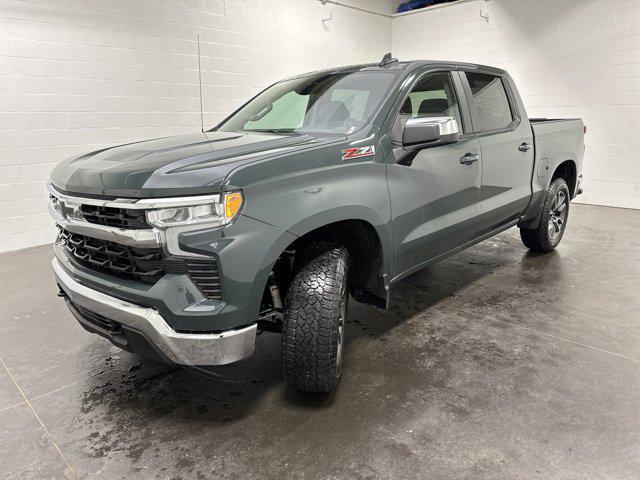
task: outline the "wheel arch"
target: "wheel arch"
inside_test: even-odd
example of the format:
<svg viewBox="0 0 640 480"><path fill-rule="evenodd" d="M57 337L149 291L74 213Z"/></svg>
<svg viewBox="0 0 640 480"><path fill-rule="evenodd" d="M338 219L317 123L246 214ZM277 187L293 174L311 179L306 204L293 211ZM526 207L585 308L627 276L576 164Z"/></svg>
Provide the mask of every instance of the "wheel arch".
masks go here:
<svg viewBox="0 0 640 480"><path fill-rule="evenodd" d="M571 159L566 159L568 160L561 161L556 167L549 181L547 188L547 190L556 178L563 178L567 184L572 199L574 198L576 193L575 191L577 183L577 166L575 160Z"/></svg>
<svg viewBox="0 0 640 480"><path fill-rule="evenodd" d="M285 248L274 264L273 271L279 270L279 263L287 261L287 257L293 255L294 259L309 246L315 243L334 243L346 247L350 257L349 274L350 291L355 300L383 309L387 306L388 297L387 293L385 261L390 253L385 253L384 241L381 237L379 230L369 221L362 218L346 218L319 225L309 224L302 235L300 228L296 232L297 238ZM287 285L280 287L286 291Z"/></svg>
<svg viewBox="0 0 640 480"><path fill-rule="evenodd" d="M561 156L566 160L560 160L553 169L553 173L545 179L538 179L547 182L539 184L542 189L533 193L533 198L522 219L518 226L525 229L534 229L538 227L542 211L542 207L548 191L553 181L558 178L563 178L567 184L570 194L571 199L575 198L576 194L577 178L577 164L574 159Z"/></svg>

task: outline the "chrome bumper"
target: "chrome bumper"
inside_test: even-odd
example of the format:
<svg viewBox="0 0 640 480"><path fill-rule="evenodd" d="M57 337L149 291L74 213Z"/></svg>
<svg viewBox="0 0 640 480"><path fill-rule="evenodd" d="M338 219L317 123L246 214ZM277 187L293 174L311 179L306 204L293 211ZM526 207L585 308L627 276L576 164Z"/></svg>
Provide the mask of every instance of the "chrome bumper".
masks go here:
<svg viewBox="0 0 640 480"><path fill-rule="evenodd" d="M52 265L56 281L65 292L72 303L120 324L140 332L162 353L172 362L182 365L223 365L243 359L251 355L254 351L257 326L256 324L241 329L228 331L217 334L193 334L177 332L171 328L157 311L130 303L102 293L87 287L77 282L66 272L57 259L53 259Z"/></svg>

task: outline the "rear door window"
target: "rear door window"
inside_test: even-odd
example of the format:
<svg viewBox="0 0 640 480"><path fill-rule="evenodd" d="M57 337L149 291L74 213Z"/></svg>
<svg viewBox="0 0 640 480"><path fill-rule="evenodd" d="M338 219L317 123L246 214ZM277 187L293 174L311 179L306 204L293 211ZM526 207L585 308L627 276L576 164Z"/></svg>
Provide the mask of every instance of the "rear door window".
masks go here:
<svg viewBox="0 0 640 480"><path fill-rule="evenodd" d="M514 121L513 114L505 88L501 77L483 73L473 72L465 72L466 77L470 87L472 95L472 99L478 118L473 120L476 122L475 130L484 132L503 129L510 125Z"/></svg>

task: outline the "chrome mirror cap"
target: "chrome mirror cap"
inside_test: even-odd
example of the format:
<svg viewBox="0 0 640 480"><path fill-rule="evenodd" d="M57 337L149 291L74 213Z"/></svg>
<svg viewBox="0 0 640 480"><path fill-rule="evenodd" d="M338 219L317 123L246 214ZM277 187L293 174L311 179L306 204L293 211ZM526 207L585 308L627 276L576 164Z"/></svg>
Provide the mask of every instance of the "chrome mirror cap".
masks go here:
<svg viewBox="0 0 640 480"><path fill-rule="evenodd" d="M440 136L455 134L459 134L459 131L456 119L453 117L442 116L444 117L413 117L408 120L407 121L405 126L422 125L434 125L438 127Z"/></svg>
<svg viewBox="0 0 640 480"><path fill-rule="evenodd" d="M458 142L459 131L457 122L454 117L445 117L414 117L408 120L404 126L403 130L402 143L404 147L424 148Z"/></svg>

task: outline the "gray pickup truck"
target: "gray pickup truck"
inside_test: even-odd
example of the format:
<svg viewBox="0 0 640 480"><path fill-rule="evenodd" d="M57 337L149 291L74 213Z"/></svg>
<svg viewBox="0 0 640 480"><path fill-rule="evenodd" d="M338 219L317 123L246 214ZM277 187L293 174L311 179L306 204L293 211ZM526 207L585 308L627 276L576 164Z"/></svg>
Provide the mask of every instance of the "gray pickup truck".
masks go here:
<svg viewBox="0 0 640 480"><path fill-rule="evenodd" d="M335 389L342 371L348 298L383 309L389 306L390 288L405 276L511 227L518 226L525 246L537 252L550 252L559 244L567 223L570 200L581 192L584 125L580 119L529 119L512 79L504 70L479 65L429 61L400 62L388 55L378 64L357 65L306 74L275 83L251 99L213 129L188 136L161 138L102 149L62 162L53 170L49 187L51 213L59 229L52 265L56 281L72 313L86 330L102 335L119 347L161 361L196 368L235 362L253 355L257 331L281 333L284 376L291 385L304 391L325 392Z"/></svg>

